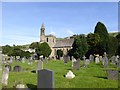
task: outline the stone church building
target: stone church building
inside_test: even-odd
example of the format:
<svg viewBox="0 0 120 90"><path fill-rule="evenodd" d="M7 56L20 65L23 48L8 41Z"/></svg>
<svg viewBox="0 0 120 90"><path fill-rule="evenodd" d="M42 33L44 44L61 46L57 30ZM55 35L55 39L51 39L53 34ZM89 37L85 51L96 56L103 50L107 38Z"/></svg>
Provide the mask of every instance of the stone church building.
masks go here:
<svg viewBox="0 0 120 90"><path fill-rule="evenodd" d="M64 55L66 55L68 50L70 50L72 47L73 41L74 43L74 38L71 37L67 38L60 39L56 38L56 36L49 34L51 35L45 35L45 28L44 23L43 23L40 29L40 43L45 42L47 42L49 46L50 46L52 51L50 57L55 57L56 55L57 50L60 49L62 50Z"/></svg>

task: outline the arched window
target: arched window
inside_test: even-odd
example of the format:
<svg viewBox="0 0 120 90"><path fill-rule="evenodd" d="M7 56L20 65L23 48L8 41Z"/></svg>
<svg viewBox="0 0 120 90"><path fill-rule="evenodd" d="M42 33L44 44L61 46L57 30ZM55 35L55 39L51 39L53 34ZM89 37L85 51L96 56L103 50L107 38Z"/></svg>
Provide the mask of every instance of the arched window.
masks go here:
<svg viewBox="0 0 120 90"><path fill-rule="evenodd" d="M47 41L48 43L48 39L47 37Z"/></svg>

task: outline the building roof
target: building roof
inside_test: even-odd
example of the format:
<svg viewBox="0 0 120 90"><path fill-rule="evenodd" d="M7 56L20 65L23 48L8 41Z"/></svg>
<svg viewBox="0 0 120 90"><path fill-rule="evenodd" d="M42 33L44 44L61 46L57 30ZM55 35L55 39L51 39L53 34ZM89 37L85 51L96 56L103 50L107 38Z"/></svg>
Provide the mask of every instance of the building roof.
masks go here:
<svg viewBox="0 0 120 90"><path fill-rule="evenodd" d="M72 47L73 41L74 43L74 38L72 38L68 39L56 40L56 44L52 47L54 48L58 48L67 47Z"/></svg>

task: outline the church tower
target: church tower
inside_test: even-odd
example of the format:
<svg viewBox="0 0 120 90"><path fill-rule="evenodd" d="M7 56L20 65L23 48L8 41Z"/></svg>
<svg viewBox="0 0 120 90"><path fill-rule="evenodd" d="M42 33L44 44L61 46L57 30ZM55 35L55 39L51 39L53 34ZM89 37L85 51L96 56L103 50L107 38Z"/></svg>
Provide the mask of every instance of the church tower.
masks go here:
<svg viewBox="0 0 120 90"><path fill-rule="evenodd" d="M41 29L40 38L40 42L45 42L45 27L43 22L41 27L40 31Z"/></svg>

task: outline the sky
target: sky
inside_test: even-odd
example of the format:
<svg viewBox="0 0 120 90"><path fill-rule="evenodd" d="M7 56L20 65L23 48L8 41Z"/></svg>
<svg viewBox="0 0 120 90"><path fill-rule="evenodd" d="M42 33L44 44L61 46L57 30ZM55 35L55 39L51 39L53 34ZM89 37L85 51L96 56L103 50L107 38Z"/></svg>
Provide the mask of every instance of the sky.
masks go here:
<svg viewBox="0 0 120 90"><path fill-rule="evenodd" d="M116 2L3 2L2 5L2 29L0 32L1 33L0 36L0 46L5 45L14 45L12 44L19 45L30 44L33 42L39 42L40 40L40 29L43 22L45 26L45 35L52 34L59 38L62 38L76 34L84 34L93 33L96 25L99 21L103 23L104 23L107 28L108 32L113 32L118 31L118 3Z"/></svg>

